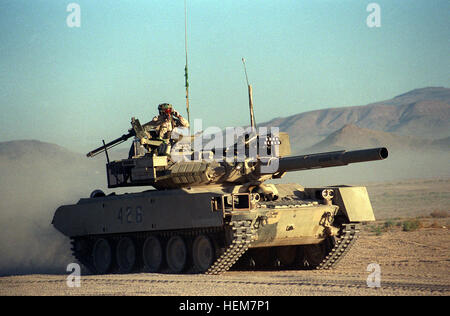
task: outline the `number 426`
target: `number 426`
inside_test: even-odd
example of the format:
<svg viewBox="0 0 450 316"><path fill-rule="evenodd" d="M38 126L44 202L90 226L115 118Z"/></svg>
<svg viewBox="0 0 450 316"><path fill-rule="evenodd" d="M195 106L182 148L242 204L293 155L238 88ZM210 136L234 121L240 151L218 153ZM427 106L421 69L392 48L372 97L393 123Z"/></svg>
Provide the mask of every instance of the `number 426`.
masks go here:
<svg viewBox="0 0 450 316"><path fill-rule="evenodd" d="M143 218L143 215L142 208L139 206L134 209L132 207L120 208L117 219L122 223L120 224L129 223L127 224L136 223L141 223Z"/></svg>

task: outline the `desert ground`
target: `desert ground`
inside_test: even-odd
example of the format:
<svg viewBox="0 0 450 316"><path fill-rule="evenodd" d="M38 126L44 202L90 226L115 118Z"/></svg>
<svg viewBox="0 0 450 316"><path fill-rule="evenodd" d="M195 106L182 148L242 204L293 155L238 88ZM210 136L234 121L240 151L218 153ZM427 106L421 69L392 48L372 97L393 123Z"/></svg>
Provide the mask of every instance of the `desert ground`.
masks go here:
<svg viewBox="0 0 450 316"><path fill-rule="evenodd" d="M437 177L435 178L401 180L386 182L371 183L366 184L375 214L377 219L400 218L427 217L433 212L446 212L450 211L450 177Z"/></svg>
<svg viewBox="0 0 450 316"><path fill-rule="evenodd" d="M450 295L450 235L448 229L434 224L435 228L422 228L415 231L407 232L395 228L380 235L365 230L354 247L335 269L326 271L297 271L293 270L277 271L230 271L218 276L196 275L145 274L82 276L80 287L69 288L66 283L67 275L35 275L0 277L0 295L122 295L205 296L213 295L224 296L311 295ZM372 271L366 271L369 263L377 263L380 267L380 288L371 288L367 287L367 280ZM433 221L442 225L444 221Z"/></svg>
<svg viewBox="0 0 450 316"><path fill-rule="evenodd" d="M80 287L69 288L66 283L67 275L28 275L0 277L0 295L174 295L178 296L185 295L193 296L224 295L353 295L450 295L450 237L447 218L420 218L420 227L412 231L404 231L404 224L412 220L380 221L364 227L360 237L353 248L335 269L323 271L293 270L239 271L233 270L219 276L192 275L150 274L109 275L95 276L90 275L82 276ZM368 277L374 270L367 271L368 265L375 262L380 268L380 287L370 288L367 284Z"/></svg>
<svg viewBox="0 0 450 316"><path fill-rule="evenodd" d="M363 226L359 239L347 255L335 269L322 271L310 270L275 270L255 271L233 270L218 276L188 274L184 275L163 274L93 275L82 275L80 287L68 287L66 282L69 273L56 275L38 274L0 277L0 295L125 295L206 296L212 295L225 296L249 296L327 295L450 295L450 218L448 214L450 179L442 179L408 180L382 184L378 183L369 184L368 188L378 220ZM380 268L380 287L368 288L367 281L373 270L367 271L368 265L375 262Z"/></svg>

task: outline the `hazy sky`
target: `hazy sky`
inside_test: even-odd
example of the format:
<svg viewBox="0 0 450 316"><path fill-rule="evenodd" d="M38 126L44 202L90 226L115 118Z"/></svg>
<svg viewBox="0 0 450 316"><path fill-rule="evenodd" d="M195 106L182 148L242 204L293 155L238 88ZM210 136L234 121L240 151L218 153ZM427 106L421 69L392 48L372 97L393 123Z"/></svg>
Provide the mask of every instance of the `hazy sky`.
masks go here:
<svg viewBox="0 0 450 316"><path fill-rule="evenodd" d="M257 122L321 108L365 104L390 98L416 88L428 86L450 86L450 0L376 1L381 10L381 26L370 28L366 22L369 13L365 8L373 1L229 0L188 0L189 71L191 103L191 118L204 118L204 126L215 125L222 127L248 124L248 106L247 91L241 58L245 56L249 78L253 88ZM20 139L36 139L56 143L76 151L84 152L100 145L101 139L110 140L128 131L131 116L136 116L143 122L152 119L160 102L170 102L185 115L184 64L184 0L152 1L98 0L72 1L80 5L81 26L72 28L66 24L68 0L0 0L0 141Z"/></svg>

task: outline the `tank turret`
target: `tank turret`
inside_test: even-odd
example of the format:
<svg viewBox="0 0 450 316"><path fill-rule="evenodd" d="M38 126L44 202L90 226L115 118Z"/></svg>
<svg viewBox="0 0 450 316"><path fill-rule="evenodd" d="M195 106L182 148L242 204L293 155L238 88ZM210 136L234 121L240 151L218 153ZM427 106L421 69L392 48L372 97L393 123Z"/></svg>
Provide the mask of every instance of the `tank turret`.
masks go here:
<svg viewBox="0 0 450 316"><path fill-rule="evenodd" d="M157 155L155 151L149 150L147 153L121 160L107 162L107 179L109 188L136 186L152 186L159 190L176 189L187 187L214 185L228 186L249 184L259 185L268 180L280 178L288 172L348 165L353 163L382 160L388 157L388 150L384 148L377 148L349 151L337 151L285 157L286 153L290 153L290 144L288 135L284 133L277 133L276 135L260 136L255 134L254 143L244 141L250 137L242 137L242 151L238 152L239 143L224 149L215 149L208 151L194 152L189 149L180 151L174 146L173 155ZM136 132L131 132L111 142L88 153L88 158L99 153L130 135L135 136ZM162 142L148 138L145 143L154 142L153 146L159 146ZM132 131L139 130L133 118L132 123L133 127ZM252 145L254 149L254 155L249 155Z"/></svg>

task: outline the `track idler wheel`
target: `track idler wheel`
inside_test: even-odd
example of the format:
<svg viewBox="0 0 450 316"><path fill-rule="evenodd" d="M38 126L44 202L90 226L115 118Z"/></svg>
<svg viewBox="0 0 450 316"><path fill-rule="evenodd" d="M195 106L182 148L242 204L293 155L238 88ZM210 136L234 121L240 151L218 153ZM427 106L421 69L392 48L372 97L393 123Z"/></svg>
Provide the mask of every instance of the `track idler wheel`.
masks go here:
<svg viewBox="0 0 450 316"><path fill-rule="evenodd" d="M143 245L142 254L143 261L144 265L144 271L148 272L153 273L160 271L163 261L164 255L162 246L160 240L154 236L149 236L145 241Z"/></svg>

